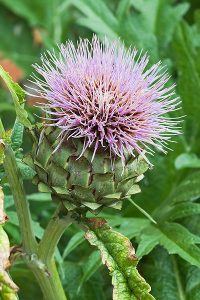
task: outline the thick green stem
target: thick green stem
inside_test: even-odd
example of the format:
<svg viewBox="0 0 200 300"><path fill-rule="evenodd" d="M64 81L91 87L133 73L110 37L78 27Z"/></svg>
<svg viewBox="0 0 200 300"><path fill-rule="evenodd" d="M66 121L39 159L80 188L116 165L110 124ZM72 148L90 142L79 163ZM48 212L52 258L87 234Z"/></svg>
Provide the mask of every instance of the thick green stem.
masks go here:
<svg viewBox="0 0 200 300"><path fill-rule="evenodd" d="M38 256L40 260L45 264L46 270L49 274L49 277L45 279L47 281L44 285L44 289L50 284L51 289L48 288L48 293L51 292L45 300L66 300L66 296L60 281L56 266L55 265L54 256L57 245L62 235L68 226L71 225L71 219L69 215L65 216L60 216L61 209L62 209L61 205L60 205L51 219L45 231L42 239L39 244L38 252ZM59 297L57 292L59 289Z"/></svg>
<svg viewBox="0 0 200 300"><path fill-rule="evenodd" d="M9 184L14 198L16 209L19 220L19 224L22 237L22 243L24 252L28 256L27 263L34 274L43 293L45 300L67 300L57 270L53 256L54 256L54 251L61 236L64 231L69 225L71 223L69 218L60 218L57 210L55 218L52 218L42 239L39 246L36 240L32 226L31 216L23 185L22 178L16 163L15 156L10 145L6 145L5 150L5 154L4 165ZM31 258L35 257L35 259Z"/></svg>
<svg viewBox="0 0 200 300"><path fill-rule="evenodd" d="M39 284L44 296L44 300L67 300L63 287L60 280L56 265L54 259L52 259L50 263L48 265L48 275L46 270L42 269L40 269L33 264L29 266L34 274Z"/></svg>
<svg viewBox="0 0 200 300"><path fill-rule="evenodd" d="M67 227L71 225L72 221L69 212L67 216L60 216L60 215L62 208L62 203L57 209L55 213L51 219L44 233L44 235L40 243L39 244L38 254L41 260L48 266L54 256L55 251L58 243L60 239Z"/></svg>
<svg viewBox="0 0 200 300"><path fill-rule="evenodd" d="M37 244L33 230L30 213L28 204L23 186L23 182L18 168L16 162L14 154L11 146L7 145L5 147L5 153L4 166L8 180L13 196L19 221L19 224L22 237L22 242L25 252L29 255L36 252L37 248Z"/></svg>

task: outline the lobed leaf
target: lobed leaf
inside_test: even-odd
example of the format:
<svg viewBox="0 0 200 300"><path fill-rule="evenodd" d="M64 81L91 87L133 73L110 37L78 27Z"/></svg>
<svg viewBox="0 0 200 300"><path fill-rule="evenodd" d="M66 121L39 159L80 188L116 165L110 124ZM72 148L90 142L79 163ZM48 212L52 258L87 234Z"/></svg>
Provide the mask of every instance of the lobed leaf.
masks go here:
<svg viewBox="0 0 200 300"><path fill-rule="evenodd" d="M141 235L141 240L138 247L137 252L137 256L141 258L143 256L148 254L154 249L156 245L161 245L167 250L169 254L177 254L185 260L191 264L200 267L200 248L196 244L200 244L200 237L193 234L180 224L176 223L166 223L157 225L151 225L144 229Z"/></svg>
<svg viewBox="0 0 200 300"><path fill-rule="evenodd" d="M168 45L171 40L173 36L174 31L177 25L180 21L183 16L187 11L189 7L188 3L181 3L177 5L173 5L167 0L156 0L152 2L151 0L133 0L132 4L141 14L141 21L144 20L146 27L151 32L155 34L158 40L160 48L164 48Z"/></svg>

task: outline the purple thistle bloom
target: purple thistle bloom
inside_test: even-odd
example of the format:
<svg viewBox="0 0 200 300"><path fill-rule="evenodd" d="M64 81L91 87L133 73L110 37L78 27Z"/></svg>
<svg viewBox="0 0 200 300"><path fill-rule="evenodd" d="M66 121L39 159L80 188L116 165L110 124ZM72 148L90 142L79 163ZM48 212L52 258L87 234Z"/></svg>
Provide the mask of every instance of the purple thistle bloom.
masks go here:
<svg viewBox="0 0 200 300"><path fill-rule="evenodd" d="M126 152L132 155L141 154L146 158L144 152L153 153L152 146L166 153L167 148L167 142L170 141L172 135L176 135L180 133L177 126L180 121L176 118L171 118L166 114L179 108L179 99L175 96L174 85L166 87L169 76L160 61L148 69L147 67L149 60L148 56L139 54L136 49L127 49L118 41L110 42L105 39L102 44L95 35L90 43L88 39L80 40L76 48L71 41L59 47L59 55L49 51L41 58L42 66L37 65L33 66L43 78L43 80L35 76L33 82L37 86L36 90L39 97L47 99L47 103L39 103L43 110L50 115L47 125L61 128L61 140L69 138L84 138L83 152L88 147L93 147L94 155L98 148L109 149L112 158L120 157L124 163Z"/></svg>

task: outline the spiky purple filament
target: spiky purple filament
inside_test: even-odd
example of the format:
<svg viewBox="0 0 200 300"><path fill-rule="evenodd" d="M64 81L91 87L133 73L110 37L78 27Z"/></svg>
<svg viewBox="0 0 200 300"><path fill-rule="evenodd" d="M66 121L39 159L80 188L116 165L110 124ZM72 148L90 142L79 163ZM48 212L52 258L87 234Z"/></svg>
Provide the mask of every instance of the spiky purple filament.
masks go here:
<svg viewBox="0 0 200 300"><path fill-rule="evenodd" d="M146 54L144 56L138 55L136 50L126 49L119 41L111 42L105 40L102 44L95 35L91 43L87 39L80 41L76 49L71 41L59 47L59 55L49 51L42 58L42 66L37 65L33 66L44 79L34 78L34 83L37 87L36 91L40 97L47 99L47 103L40 103L44 111L51 115L48 119L48 126L60 126L62 139L69 138L84 138L84 150L88 147L93 147L94 155L98 148L103 147L110 150L111 156L119 156L124 161L126 152L131 154L142 153L145 148L148 153L153 151L148 145L153 146L164 152L167 148L167 144L172 135L180 133L177 126L179 122L178 119L170 119L166 114L177 109L180 101L175 97L174 86L166 87L169 76L159 62L147 70L149 59Z"/></svg>

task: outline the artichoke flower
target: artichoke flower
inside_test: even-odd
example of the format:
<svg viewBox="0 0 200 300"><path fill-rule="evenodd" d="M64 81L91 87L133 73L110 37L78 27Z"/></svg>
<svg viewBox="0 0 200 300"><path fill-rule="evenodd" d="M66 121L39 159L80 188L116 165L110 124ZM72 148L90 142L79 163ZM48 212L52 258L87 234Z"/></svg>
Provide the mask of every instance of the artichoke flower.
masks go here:
<svg viewBox="0 0 200 300"><path fill-rule="evenodd" d="M160 61L147 69L150 57L138 53L136 49L127 49L119 40L110 42L106 38L102 43L95 35L90 43L88 39L80 40L76 48L71 41L61 45L58 53L48 51L41 58L42 64L33 66L40 76L33 75L34 90L37 96L47 101L38 102L39 107L46 113L42 123L34 128L34 140L31 163L37 173L34 182L38 184L39 190L45 192L51 192L53 199L61 201L68 210L85 211L89 210L97 214L104 207L121 208L122 200L140 191L138 184L150 164L147 155L153 153L155 148L165 153L168 149L167 145L173 135L179 134L179 119L170 117L167 113L179 109L179 99L175 96L174 85L166 86L169 76Z"/></svg>

